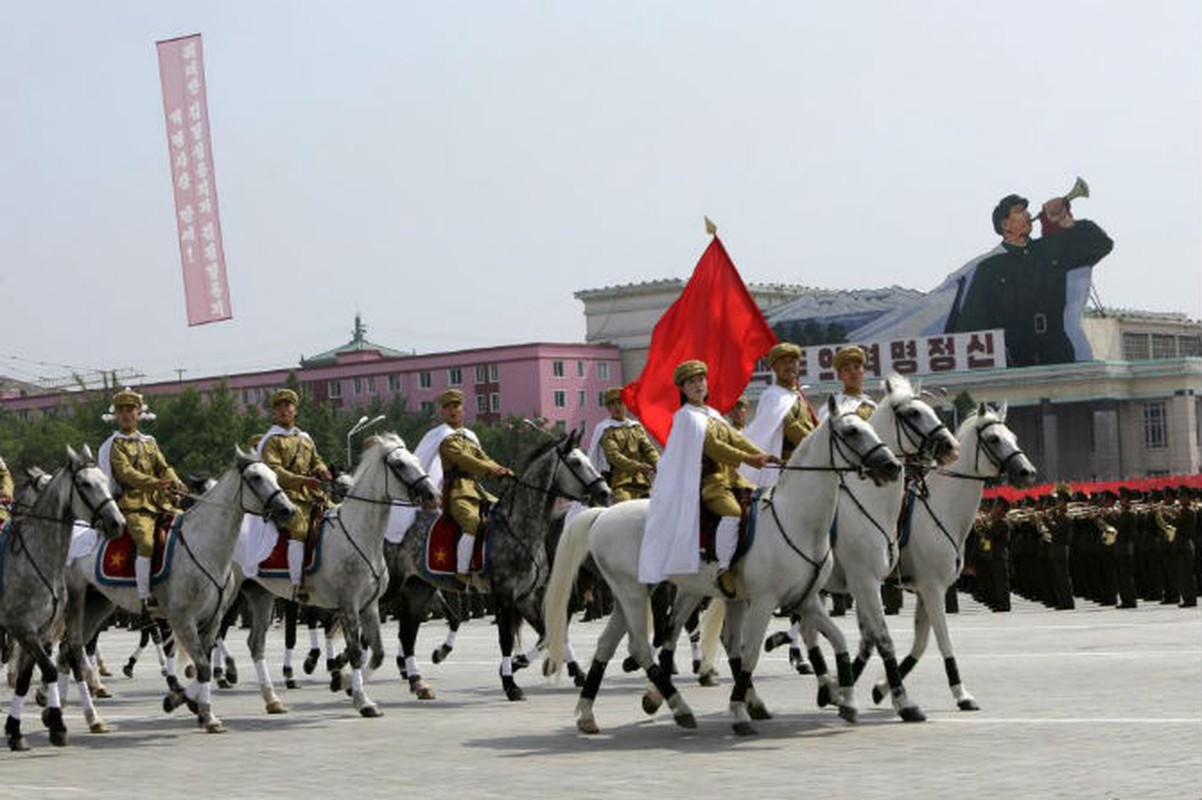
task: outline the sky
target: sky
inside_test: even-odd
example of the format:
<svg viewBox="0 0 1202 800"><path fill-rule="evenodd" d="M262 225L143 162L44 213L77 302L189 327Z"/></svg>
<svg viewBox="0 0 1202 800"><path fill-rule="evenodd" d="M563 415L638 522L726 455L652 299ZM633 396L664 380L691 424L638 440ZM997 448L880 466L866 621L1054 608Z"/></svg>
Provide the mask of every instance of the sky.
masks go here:
<svg viewBox="0 0 1202 800"><path fill-rule="evenodd" d="M997 244L989 216L1000 197L1015 191L1036 203L1066 193L1079 174L1093 190L1073 211L1100 224L1117 243L1093 275L1105 306L1202 314L1202 3L1191 0L1130 3L927 0L908 2L456 2L10 2L0 39L0 374L26 380L86 370L133 369L144 382L282 367L348 341L356 312L377 344L425 353L511 343L584 341L585 321L577 290L689 275L707 243L702 216L713 218L745 281L853 289L897 285L929 291L958 266ZM202 33L215 169L234 320L187 327L155 40Z"/></svg>

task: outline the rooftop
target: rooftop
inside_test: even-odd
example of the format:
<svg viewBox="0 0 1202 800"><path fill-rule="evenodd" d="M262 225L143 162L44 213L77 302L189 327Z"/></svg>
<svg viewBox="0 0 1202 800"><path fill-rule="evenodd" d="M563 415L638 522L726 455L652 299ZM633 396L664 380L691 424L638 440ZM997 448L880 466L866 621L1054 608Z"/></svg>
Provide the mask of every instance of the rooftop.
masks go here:
<svg viewBox="0 0 1202 800"><path fill-rule="evenodd" d="M351 341L341 346L307 358L301 357L301 365L305 367L331 365L337 362L339 356L348 354L364 352L377 353L383 357L396 357L407 356L413 354L389 348L369 341L365 338L367 327L361 322L361 315L356 312Z"/></svg>

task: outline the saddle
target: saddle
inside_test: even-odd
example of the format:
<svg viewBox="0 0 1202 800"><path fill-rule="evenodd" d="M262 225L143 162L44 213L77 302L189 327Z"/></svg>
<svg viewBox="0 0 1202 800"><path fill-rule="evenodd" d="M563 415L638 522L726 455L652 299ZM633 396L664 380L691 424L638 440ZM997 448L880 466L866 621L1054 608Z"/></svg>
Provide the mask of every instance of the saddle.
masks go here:
<svg viewBox="0 0 1202 800"><path fill-rule="evenodd" d="M126 529L120 535L110 540L102 539L95 563L96 579L100 584L112 586L136 586L134 565L136 550L133 540ZM169 572L172 552L177 538L178 522L182 522L182 516L169 513L159 515L156 519L154 538L154 548L151 564L151 586L161 582Z"/></svg>
<svg viewBox="0 0 1202 800"><path fill-rule="evenodd" d="M744 488L734 491L741 510L735 553L731 560L732 565L749 549L751 541L754 537L754 527L752 520L755 503L759 496L759 490ZM700 511L700 522L699 543L702 560L708 562L717 562L716 549L716 531L722 517L714 514L702 505Z"/></svg>
<svg viewBox="0 0 1202 800"><path fill-rule="evenodd" d="M455 576L457 547L463 529L444 511L434 522L426 541L425 568L428 575L435 576ZM469 568L469 574L481 574L486 571L491 542L489 521L491 504L485 501L480 505L481 521L479 532L476 536Z"/></svg>
<svg viewBox="0 0 1202 800"><path fill-rule="evenodd" d="M329 506L323 502L315 505L311 511L307 536L305 542L305 550L303 574L307 576L316 572L320 565L320 546L324 528L323 524ZM289 537L287 533L281 531L271 552L258 566L258 576L264 578L288 578L287 552Z"/></svg>

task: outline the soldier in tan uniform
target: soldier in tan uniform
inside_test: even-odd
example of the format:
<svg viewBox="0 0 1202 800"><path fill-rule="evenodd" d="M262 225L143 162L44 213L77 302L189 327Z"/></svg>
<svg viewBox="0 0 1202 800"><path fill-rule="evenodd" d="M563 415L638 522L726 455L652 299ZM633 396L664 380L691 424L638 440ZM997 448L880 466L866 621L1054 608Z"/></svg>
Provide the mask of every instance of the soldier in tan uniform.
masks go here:
<svg viewBox="0 0 1202 800"><path fill-rule="evenodd" d="M737 400L727 416L730 425L738 431L743 432L747 425L747 417L750 408L750 404L746 396L740 396Z"/></svg>
<svg viewBox="0 0 1202 800"><path fill-rule="evenodd" d="M642 425L626 417L626 409L620 398L621 388L609 388L604 393L604 399L611 418L606 421L607 426L601 435L599 444L609 471L608 482L612 491L612 503L633 499L641 499L650 496L651 479L659 460L659 454Z"/></svg>
<svg viewBox="0 0 1202 800"><path fill-rule="evenodd" d="M464 395L459 389L447 389L437 399L442 419L452 430L439 444L439 455L443 470L443 490L446 501L446 511L462 530L457 550L456 570L458 578L466 584L475 537L480 527L480 506L483 501L495 502L496 498L490 494L478 483L478 479L487 476L500 477L514 474L511 470L493 461L483 450L476 435L464 426L465 413L463 405Z"/></svg>
<svg viewBox="0 0 1202 800"><path fill-rule="evenodd" d="M272 394L271 403L275 424L268 430L259 443L259 452L265 464L272 468L284 493L296 505L296 510L288 522L279 529L289 537L287 554L290 580L293 588L293 598L302 604L309 600L303 586L304 547L314 506L328 502L322 487L322 481L329 482L333 477L318 453L312 438L295 425L299 398L292 389L281 389Z"/></svg>
<svg viewBox="0 0 1202 800"><path fill-rule="evenodd" d="M867 355L863 349L854 345L840 348L834 357L833 365L840 380L843 384L843 391L835 395L836 403L841 412L852 411L867 421L876 408L876 403L864 393L863 388ZM819 413L820 419L825 417L827 407L823 406Z"/></svg>
<svg viewBox="0 0 1202 800"><path fill-rule="evenodd" d="M112 404L118 429L101 448L101 466L117 486L117 505L126 518L126 527L136 546L135 577L138 593L148 614L158 614L159 606L150 589L150 575L156 522L159 515L180 513L174 502L174 494L184 493L187 489L165 459L154 438L139 431L138 427L144 408L142 395L125 388L113 395Z"/></svg>
<svg viewBox="0 0 1202 800"><path fill-rule="evenodd" d="M0 527L9 519L9 510L14 497L15 488L13 479L4 459L0 456Z"/></svg>

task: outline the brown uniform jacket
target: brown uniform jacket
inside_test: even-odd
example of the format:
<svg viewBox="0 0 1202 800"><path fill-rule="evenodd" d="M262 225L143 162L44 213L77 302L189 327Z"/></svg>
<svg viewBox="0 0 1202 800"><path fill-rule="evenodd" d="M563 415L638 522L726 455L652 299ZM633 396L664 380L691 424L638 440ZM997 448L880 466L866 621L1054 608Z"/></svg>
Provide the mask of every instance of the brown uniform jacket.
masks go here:
<svg viewBox="0 0 1202 800"><path fill-rule="evenodd" d="M311 477L318 477L319 473L327 469L311 438L298 432L288 433L277 433L268 438L262 449L262 460L276 473L278 481L286 496L295 503L311 504L324 499L323 492L305 486L303 479Z"/></svg>
<svg viewBox="0 0 1202 800"><path fill-rule="evenodd" d="M456 431L443 439L439 448L439 455L444 469L444 495L452 502L461 498L495 502L496 498L487 492L477 481L499 465L488 456L479 444L460 431Z"/></svg>
<svg viewBox="0 0 1202 800"><path fill-rule="evenodd" d="M650 476L642 471L643 466L657 467L659 455L642 425L615 425L605 430L601 437L600 445L611 468L611 474L608 483L612 489L631 487L649 488L651 483Z"/></svg>
<svg viewBox="0 0 1202 800"><path fill-rule="evenodd" d="M705 501L737 488L755 488L752 484L739 474L738 468L747 454L758 454L762 452L755 444L726 424L710 419L707 424L703 449L704 453L701 474L701 496Z"/></svg>
<svg viewBox="0 0 1202 800"><path fill-rule="evenodd" d="M808 406L800 396L797 401L787 412L783 421L782 452L780 456L783 461L787 462L795 449L805 437L814 430L815 426Z"/></svg>
<svg viewBox="0 0 1202 800"><path fill-rule="evenodd" d="M176 510L169 495L156 486L165 477L178 483L178 476L168 464L153 437L143 435L138 438L115 437L112 441L109 458L113 478L120 487L120 494L117 500L118 508L124 512L139 511L158 513Z"/></svg>

